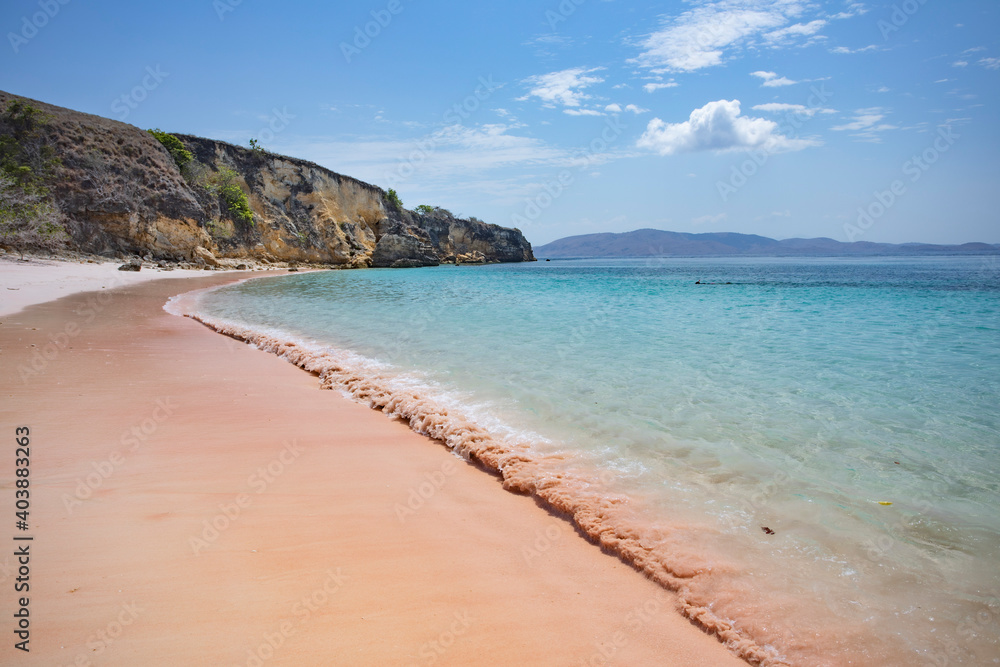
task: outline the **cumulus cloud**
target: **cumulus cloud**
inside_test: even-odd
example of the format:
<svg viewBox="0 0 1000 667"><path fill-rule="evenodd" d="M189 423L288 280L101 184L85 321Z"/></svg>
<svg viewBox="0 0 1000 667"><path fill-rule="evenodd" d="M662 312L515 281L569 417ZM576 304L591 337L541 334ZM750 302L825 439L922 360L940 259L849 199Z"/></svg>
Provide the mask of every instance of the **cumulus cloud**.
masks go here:
<svg viewBox="0 0 1000 667"><path fill-rule="evenodd" d="M558 104L568 107L578 107L591 96L584 93L584 89L594 84L600 83L605 80L598 76L590 76L591 73L598 71L603 68L593 68L589 69L579 67L526 78L523 83L532 86L527 95L517 99L523 101L535 96L541 100L544 106L551 108Z"/></svg>
<svg viewBox="0 0 1000 667"><path fill-rule="evenodd" d="M763 79L762 87L778 87L797 84L797 82L784 77L779 77L775 72L763 71L756 71L751 73L751 76L754 76Z"/></svg>
<svg viewBox="0 0 1000 667"><path fill-rule="evenodd" d="M722 64L727 54L736 52L744 48L761 45L775 48L794 44L805 37L812 37L827 24L822 19L792 24L813 5L805 0L692 0L693 8L675 17L664 17L662 29L652 33L640 42L642 53L634 60L641 66L651 68L665 68L671 71L688 72Z"/></svg>
<svg viewBox="0 0 1000 667"><path fill-rule="evenodd" d="M664 156L680 152L716 151L720 152L744 149L764 149L772 152L798 150L817 144L811 140L787 138L778 132L778 124L766 119L741 116L740 100L717 100L692 111L688 120L680 123L667 123L658 118L652 119L637 143L638 147L654 150Z"/></svg>
<svg viewBox="0 0 1000 667"><path fill-rule="evenodd" d="M562 111L566 114L574 116L599 116L603 115L600 111L593 109L585 109L567 108Z"/></svg>

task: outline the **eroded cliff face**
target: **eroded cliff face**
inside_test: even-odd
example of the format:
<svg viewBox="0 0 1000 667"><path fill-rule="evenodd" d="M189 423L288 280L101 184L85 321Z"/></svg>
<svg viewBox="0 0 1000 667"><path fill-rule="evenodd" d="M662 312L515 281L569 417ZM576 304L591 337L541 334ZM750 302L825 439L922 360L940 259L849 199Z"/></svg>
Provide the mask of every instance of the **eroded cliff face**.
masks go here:
<svg viewBox="0 0 1000 667"><path fill-rule="evenodd" d="M335 265L345 267L433 265L444 261L491 262L533 261L532 249L520 232L474 220L457 219L441 209L427 216L395 208L379 187L334 172L307 161L238 147L224 142L186 135L176 135L196 160L181 171L167 150L150 133L120 122L30 100L48 116L42 135L60 159L51 188L56 202L65 215L72 242L79 250L106 255L150 255L156 259L205 262L246 259ZM245 192L254 217L252 225L234 215L208 186L223 170L232 170L235 183ZM4 107L15 97L0 91L0 104Z"/></svg>

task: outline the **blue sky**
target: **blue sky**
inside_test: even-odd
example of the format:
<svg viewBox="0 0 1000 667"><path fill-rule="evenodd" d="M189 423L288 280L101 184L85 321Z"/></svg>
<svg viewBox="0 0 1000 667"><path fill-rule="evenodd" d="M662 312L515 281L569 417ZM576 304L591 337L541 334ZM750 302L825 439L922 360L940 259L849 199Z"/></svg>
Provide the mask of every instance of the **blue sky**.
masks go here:
<svg viewBox="0 0 1000 667"><path fill-rule="evenodd" d="M383 0L327 3L209 0L144 3L103 0L7 0L0 9L0 89L137 125L222 139L243 145L255 137L269 150L312 160L328 168L398 191L407 208L427 203L519 229L536 245L569 235L650 227L689 232L732 231L782 238L827 236L842 241L1000 242L997 186L1000 181L1000 4L994 0L900 0L881 2L782 0L695 0L663 2L584 0L490 3Z"/></svg>

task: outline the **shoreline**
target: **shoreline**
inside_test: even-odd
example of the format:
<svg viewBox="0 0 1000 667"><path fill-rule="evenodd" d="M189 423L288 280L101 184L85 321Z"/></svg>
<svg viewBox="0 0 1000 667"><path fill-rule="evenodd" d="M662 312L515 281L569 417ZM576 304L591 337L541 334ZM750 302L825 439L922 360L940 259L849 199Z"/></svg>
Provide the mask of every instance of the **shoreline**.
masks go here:
<svg viewBox="0 0 1000 667"><path fill-rule="evenodd" d="M432 439L480 470L498 478L504 490L533 498L538 505L564 522L590 542L674 595L677 611L706 633L716 636L739 657L751 663L779 667L787 664L773 647L761 645L735 623L721 618L712 610L712 600L704 596L704 588L711 588L712 567L704 569L699 564L679 562L658 550L655 530L649 533L629 515L627 498L592 491L593 479L568 471L547 469L545 458L533 454L519 443L509 443L491 433L457 407L439 404L435 399L407 384L400 386L358 360L353 353L325 348L279 332L259 330L190 311L203 291L178 295L167 305L168 312L189 317L213 331L267 352L319 378L319 388L339 391L361 405L407 424L414 432Z"/></svg>
<svg viewBox="0 0 1000 667"><path fill-rule="evenodd" d="M366 407L316 388L316 379L283 360L162 310L181 284L147 281L106 292L81 292L2 316L3 380L11 395L4 422L33 426L32 531L46 548L33 564L36 625L29 665L100 657L100 664L156 664L164 657L213 664L503 664L603 664L739 665L744 663L676 612L676 597L575 534L571 525L525 496L502 492L498 480L451 454L445 447ZM21 379L16 370L60 331L71 339L38 373ZM198 289L262 274L200 272L182 287ZM91 320L80 314L96 299L105 302ZM414 513L400 515L394 508L409 505ZM75 322L78 333L69 337L67 325Z"/></svg>
<svg viewBox="0 0 1000 667"><path fill-rule="evenodd" d="M29 256L22 261L7 253L0 256L0 316L11 315L29 306L43 303L84 291L93 291L143 283L154 280L204 277L218 272L199 269L168 268L163 269L145 262L141 271L119 271L117 267L126 262L104 258L82 257L78 258ZM249 270L224 269L222 274L240 273L252 277L262 277L266 275L283 275L288 272L284 267L258 268Z"/></svg>

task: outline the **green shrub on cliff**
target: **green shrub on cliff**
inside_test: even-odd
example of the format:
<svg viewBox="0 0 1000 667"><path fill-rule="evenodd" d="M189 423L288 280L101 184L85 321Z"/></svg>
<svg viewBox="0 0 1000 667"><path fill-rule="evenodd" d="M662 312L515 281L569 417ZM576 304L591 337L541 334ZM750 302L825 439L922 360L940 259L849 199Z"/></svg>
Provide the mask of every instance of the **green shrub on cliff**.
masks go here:
<svg viewBox="0 0 1000 667"><path fill-rule="evenodd" d="M177 165L179 169L184 169L185 165L191 162L193 158L193 154L185 148L183 144L176 136L162 131L158 129L148 129L147 131L157 139L168 151Z"/></svg>
<svg viewBox="0 0 1000 667"><path fill-rule="evenodd" d="M390 204L398 210L403 210L403 204L397 193L394 189L391 188L387 190L385 198Z"/></svg>
<svg viewBox="0 0 1000 667"><path fill-rule="evenodd" d="M205 186L209 191L219 196L225 209L232 215L233 219L252 227L254 223L252 210L249 205L247 195L239 185L239 174L228 167L220 167L219 171L208 178Z"/></svg>
<svg viewBox="0 0 1000 667"><path fill-rule="evenodd" d="M427 215L431 214L435 210L435 206L425 205L427 204L422 204L417 206L414 210L418 213L422 215Z"/></svg>

